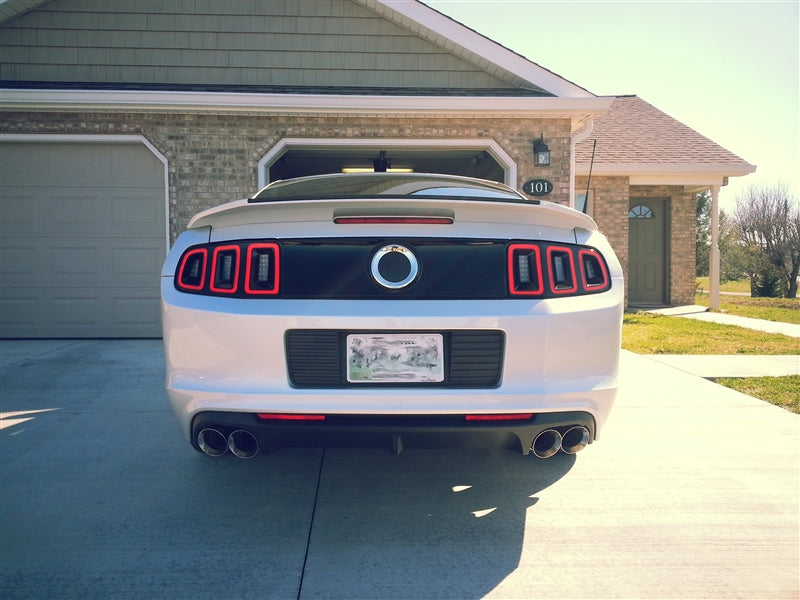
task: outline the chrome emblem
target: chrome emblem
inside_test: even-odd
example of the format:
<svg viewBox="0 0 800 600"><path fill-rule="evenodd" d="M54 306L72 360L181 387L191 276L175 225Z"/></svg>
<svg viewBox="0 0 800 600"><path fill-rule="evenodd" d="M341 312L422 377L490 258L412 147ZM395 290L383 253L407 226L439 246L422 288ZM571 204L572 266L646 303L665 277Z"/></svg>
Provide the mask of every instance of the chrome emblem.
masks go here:
<svg viewBox="0 0 800 600"><path fill-rule="evenodd" d="M395 290L401 289L411 284L417 277L419 270L419 265L416 256L407 248L401 245L391 244L378 249L371 262L371 274L375 281L384 288Z"/></svg>

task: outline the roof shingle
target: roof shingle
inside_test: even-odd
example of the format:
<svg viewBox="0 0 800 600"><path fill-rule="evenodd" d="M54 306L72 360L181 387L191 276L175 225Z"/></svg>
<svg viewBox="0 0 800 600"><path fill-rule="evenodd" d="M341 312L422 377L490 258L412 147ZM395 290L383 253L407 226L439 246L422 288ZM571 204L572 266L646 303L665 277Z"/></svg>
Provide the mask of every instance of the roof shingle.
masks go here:
<svg viewBox="0 0 800 600"><path fill-rule="evenodd" d="M593 132L584 140L576 145L576 165L588 165L592 159L593 141L597 140L594 161L594 165L670 165L725 166L738 170L755 168L748 162L636 96L621 96L616 98L608 112L595 119Z"/></svg>

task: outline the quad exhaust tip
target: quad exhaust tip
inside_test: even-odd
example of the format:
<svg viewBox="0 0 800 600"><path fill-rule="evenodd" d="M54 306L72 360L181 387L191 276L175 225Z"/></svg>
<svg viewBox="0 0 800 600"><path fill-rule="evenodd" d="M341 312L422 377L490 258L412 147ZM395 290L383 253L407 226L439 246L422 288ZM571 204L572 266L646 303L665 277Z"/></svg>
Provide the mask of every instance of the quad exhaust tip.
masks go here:
<svg viewBox="0 0 800 600"><path fill-rule="evenodd" d="M535 456L545 459L553 456L559 452L559 450L567 454L575 454L587 446L589 442L590 435L588 429L580 424L569 428L564 434L554 429L547 429L541 432L535 437L531 449Z"/></svg>
<svg viewBox="0 0 800 600"><path fill-rule="evenodd" d="M213 428L205 428L200 431L197 436L197 444L202 452L209 456L216 457L222 456L228 451L228 441L224 434L218 430Z"/></svg>
<svg viewBox="0 0 800 600"><path fill-rule="evenodd" d="M246 459L254 457L259 452L259 445L257 440L253 434L245 430L235 430L227 437L227 445L231 452L239 458Z"/></svg>
<svg viewBox="0 0 800 600"><path fill-rule="evenodd" d="M255 436L247 430L235 430L226 437L222 431L212 427L201 429L197 435L197 445L202 452L207 455L213 457L217 457L225 455L229 451L238 458L247 459L254 457L259 451L259 445Z"/></svg>
<svg viewBox="0 0 800 600"><path fill-rule="evenodd" d="M546 429L538 434L534 440L531 449L536 456L544 459L549 458L556 454L561 449L562 443L562 436L556 429Z"/></svg>
<svg viewBox="0 0 800 600"><path fill-rule="evenodd" d="M587 428L583 426L575 426L566 431L562 437L561 447L562 451L568 454L575 454L586 447L589 442L589 432Z"/></svg>

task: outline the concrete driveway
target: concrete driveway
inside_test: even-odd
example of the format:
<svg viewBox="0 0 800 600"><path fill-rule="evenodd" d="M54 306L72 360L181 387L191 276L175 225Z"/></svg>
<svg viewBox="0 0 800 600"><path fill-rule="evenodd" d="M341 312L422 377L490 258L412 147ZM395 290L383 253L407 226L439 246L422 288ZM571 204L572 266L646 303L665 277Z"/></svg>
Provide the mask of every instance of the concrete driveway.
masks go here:
<svg viewBox="0 0 800 600"><path fill-rule="evenodd" d="M0 598L94 598L260 598L798 598L798 449L800 417L647 358L624 353L621 397L600 440L578 455L542 460L502 450L407 450L398 457L379 450L285 450L250 460L207 458L191 449L168 408L163 389L163 353L160 340L0 342L1 381Z"/></svg>

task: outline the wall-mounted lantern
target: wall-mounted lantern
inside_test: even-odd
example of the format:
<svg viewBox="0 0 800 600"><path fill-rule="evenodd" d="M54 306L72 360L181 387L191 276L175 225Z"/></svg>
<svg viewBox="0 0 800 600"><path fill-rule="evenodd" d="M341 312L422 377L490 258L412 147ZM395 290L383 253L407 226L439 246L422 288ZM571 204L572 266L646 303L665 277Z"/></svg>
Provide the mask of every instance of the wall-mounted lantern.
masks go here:
<svg viewBox="0 0 800 600"><path fill-rule="evenodd" d="M539 140L535 140L533 144L534 162L535 166L550 166L550 152L549 148L545 143L543 139L543 134L541 134Z"/></svg>

